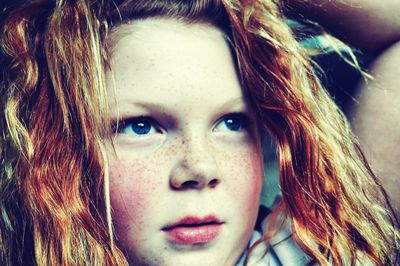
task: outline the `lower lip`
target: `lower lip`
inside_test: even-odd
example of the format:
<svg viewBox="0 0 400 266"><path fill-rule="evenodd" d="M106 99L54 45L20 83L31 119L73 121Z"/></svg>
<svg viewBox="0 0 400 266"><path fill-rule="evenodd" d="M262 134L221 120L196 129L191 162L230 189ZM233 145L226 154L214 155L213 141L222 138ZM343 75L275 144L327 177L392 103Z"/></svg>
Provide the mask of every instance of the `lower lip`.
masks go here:
<svg viewBox="0 0 400 266"><path fill-rule="evenodd" d="M184 226L179 226L169 229L165 230L166 234L167 234L169 239L174 243L184 245L200 244L204 244L212 241L217 238L220 233L221 228L223 224L207 224L209 225L192 226L194 227Z"/></svg>

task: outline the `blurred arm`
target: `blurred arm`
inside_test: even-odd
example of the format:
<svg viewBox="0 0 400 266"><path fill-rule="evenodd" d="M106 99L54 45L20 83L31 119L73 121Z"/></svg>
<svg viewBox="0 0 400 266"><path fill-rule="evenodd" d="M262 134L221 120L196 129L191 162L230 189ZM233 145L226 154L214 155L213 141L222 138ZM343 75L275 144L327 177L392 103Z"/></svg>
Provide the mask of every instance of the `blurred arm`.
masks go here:
<svg viewBox="0 0 400 266"><path fill-rule="evenodd" d="M346 42L351 44L365 51L372 52L380 51L390 46L400 39L400 0L284 0L284 4L295 10L306 17L319 23L329 32Z"/></svg>
<svg viewBox="0 0 400 266"><path fill-rule="evenodd" d="M373 63L370 69L370 73L374 76L374 80L369 82L369 84L361 83L354 97L359 100L359 104L353 104L348 115L354 130L361 142L364 151L372 167L381 178L383 185L388 193L398 217L400 217L400 195L399 191L400 185L400 82L400 42L397 42L382 53Z"/></svg>

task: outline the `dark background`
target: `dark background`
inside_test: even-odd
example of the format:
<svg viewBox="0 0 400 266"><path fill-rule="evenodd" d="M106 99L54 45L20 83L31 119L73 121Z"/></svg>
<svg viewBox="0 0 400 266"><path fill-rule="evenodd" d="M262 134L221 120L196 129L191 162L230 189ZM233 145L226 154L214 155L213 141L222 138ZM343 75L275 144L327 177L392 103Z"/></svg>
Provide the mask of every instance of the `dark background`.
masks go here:
<svg viewBox="0 0 400 266"><path fill-rule="evenodd" d="M3 24L4 20L8 15L9 11L16 7L25 1L21 0L0 0L0 8L1 12L0 19L0 23Z"/></svg>

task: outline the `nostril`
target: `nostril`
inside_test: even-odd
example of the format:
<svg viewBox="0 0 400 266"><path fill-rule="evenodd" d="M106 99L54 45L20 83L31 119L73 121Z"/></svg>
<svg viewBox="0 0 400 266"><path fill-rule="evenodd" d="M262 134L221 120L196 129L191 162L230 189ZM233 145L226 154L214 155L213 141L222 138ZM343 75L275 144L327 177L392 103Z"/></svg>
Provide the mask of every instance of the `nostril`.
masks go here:
<svg viewBox="0 0 400 266"><path fill-rule="evenodd" d="M198 181L194 180L187 180L181 184L180 189L186 189L199 188L201 185L202 184ZM207 184L207 186L211 188L215 188L220 182L219 179L213 178L215 179L211 179Z"/></svg>
<svg viewBox="0 0 400 266"><path fill-rule="evenodd" d="M209 187L214 188L221 182L219 180L214 178L215 179L210 180L208 184Z"/></svg>
<svg viewBox="0 0 400 266"><path fill-rule="evenodd" d="M198 182L198 181L193 180L190 180L183 182L181 186L181 188L193 188L197 187L199 183Z"/></svg>

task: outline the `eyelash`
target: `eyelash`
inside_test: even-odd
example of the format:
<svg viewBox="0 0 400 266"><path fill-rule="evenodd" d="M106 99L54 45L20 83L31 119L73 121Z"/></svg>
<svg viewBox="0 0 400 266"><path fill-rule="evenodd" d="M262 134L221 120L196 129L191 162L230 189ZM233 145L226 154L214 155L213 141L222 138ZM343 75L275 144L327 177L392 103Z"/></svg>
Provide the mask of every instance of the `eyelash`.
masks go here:
<svg viewBox="0 0 400 266"><path fill-rule="evenodd" d="M218 120L217 124L214 128L214 132L223 122L226 128L227 127L230 131L235 132L240 132L247 129L251 125L251 121L249 117L246 114L242 113L231 113L224 116L220 119ZM228 123L228 121L234 121L236 120L240 123L239 127L235 127L235 129L229 128Z"/></svg>
<svg viewBox="0 0 400 266"><path fill-rule="evenodd" d="M114 134L121 133L130 125L133 126L133 125L137 125L141 123L150 125L150 130L143 134L139 134L136 132L134 132L138 135L146 135L153 127L156 131L156 132L160 133L162 132L162 128L152 117L144 116L138 116L140 117L136 117L123 120L116 123L112 125L112 131Z"/></svg>
<svg viewBox="0 0 400 266"><path fill-rule="evenodd" d="M114 134L121 133L130 126L142 124L148 126L143 128L143 134L134 131L136 129L132 129L133 133L138 136L143 135L147 135L153 129L158 133L162 133L163 131L162 127L156 120L151 117L147 116L141 116L127 119L118 122L112 125L112 131ZM229 113L220 118L217 122L215 128L214 126L213 131L222 131L218 129L222 124L228 131L235 132L240 132L247 129L251 124L251 120L246 114L242 113ZM236 121L234 120L238 120L239 125L235 126L232 121ZM232 125L234 126L230 128L228 124L230 120Z"/></svg>

